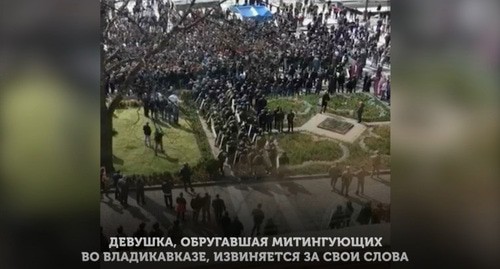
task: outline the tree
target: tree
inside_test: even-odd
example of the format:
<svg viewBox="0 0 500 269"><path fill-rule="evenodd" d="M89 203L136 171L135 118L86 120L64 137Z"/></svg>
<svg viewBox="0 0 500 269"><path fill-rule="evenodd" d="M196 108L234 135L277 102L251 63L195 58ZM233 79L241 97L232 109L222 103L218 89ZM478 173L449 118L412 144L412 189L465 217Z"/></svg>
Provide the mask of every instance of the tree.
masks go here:
<svg viewBox="0 0 500 269"><path fill-rule="evenodd" d="M131 0L101 0L101 65L100 102L101 112L101 166L106 167L107 171L114 171L113 164L113 115L126 93L132 92L139 94L143 91L147 91L138 79L139 72L149 69L154 69L158 64L158 55L169 50L170 46L175 43L176 37L185 33L212 14L215 8L211 8L201 16L193 13L193 8L196 0L192 0L185 11L177 11L169 0L161 0L155 1L154 5L146 5L140 0L136 0L134 8L130 9ZM155 14L155 5L159 14ZM113 92L109 93L110 88Z"/></svg>

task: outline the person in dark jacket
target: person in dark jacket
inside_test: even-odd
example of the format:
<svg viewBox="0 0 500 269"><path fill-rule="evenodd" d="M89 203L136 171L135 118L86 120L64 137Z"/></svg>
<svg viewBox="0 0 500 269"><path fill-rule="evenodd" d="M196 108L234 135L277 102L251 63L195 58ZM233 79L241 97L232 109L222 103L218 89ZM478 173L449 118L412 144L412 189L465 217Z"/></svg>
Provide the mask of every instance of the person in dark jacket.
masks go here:
<svg viewBox="0 0 500 269"><path fill-rule="evenodd" d="M173 209L172 190L173 186L172 181L171 179L166 179L162 184L162 191L164 196L165 202L166 207L172 209Z"/></svg>
<svg viewBox="0 0 500 269"><path fill-rule="evenodd" d="M231 236L231 229L232 225L231 220L227 211L226 210L223 217L221 217L220 221L220 225L222 229L224 236L227 237Z"/></svg>
<svg viewBox="0 0 500 269"><path fill-rule="evenodd" d="M235 237L239 237L241 236L244 229L244 228L243 224L242 224L237 216L235 216L233 221L231 225L231 236Z"/></svg>
<svg viewBox="0 0 500 269"><path fill-rule="evenodd" d="M358 123L361 123L362 119L362 117L364 110L364 106L365 108L364 102L360 101L358 104L357 111L357 115Z"/></svg>
<svg viewBox="0 0 500 269"><path fill-rule="evenodd" d="M291 109L290 111L287 115L287 122L288 128L288 132L293 132L294 126L294 122L295 114Z"/></svg>
<svg viewBox="0 0 500 269"><path fill-rule="evenodd" d="M216 199L212 201L212 207L214 211L215 218L217 222L220 222L222 217L222 213L227 210L226 209L225 202L220 198L219 194L216 194Z"/></svg>
<svg viewBox="0 0 500 269"><path fill-rule="evenodd" d="M322 104L321 113L325 113L328 106L328 102L330 101L330 97L328 93L329 92L325 92L323 96L322 97Z"/></svg>
<svg viewBox="0 0 500 269"><path fill-rule="evenodd" d="M143 204L141 205L145 205L145 199L144 180L140 178L137 178L136 181L136 201L138 205Z"/></svg>
<svg viewBox="0 0 500 269"><path fill-rule="evenodd" d="M152 131L148 121L143 127L143 131L145 138L145 146L150 147L151 147L151 137Z"/></svg>
<svg viewBox="0 0 500 269"><path fill-rule="evenodd" d="M184 185L185 191L188 192L188 185L190 188L191 192L194 192L194 188L192 186L191 180L192 172L190 167L188 163L184 163L184 164L179 173L181 177L181 179Z"/></svg>

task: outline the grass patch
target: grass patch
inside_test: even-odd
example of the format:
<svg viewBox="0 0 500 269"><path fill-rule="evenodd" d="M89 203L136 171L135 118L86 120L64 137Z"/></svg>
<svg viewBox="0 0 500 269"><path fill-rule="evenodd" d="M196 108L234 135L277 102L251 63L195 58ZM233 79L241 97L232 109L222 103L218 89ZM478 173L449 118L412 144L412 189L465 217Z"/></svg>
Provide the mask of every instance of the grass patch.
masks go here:
<svg viewBox="0 0 500 269"><path fill-rule="evenodd" d="M365 104L365 109L363 115L363 120L367 122L390 121L390 110L385 107L380 101L373 97L362 93L355 93L348 95L336 95L332 96L327 109L327 112L340 115L346 117L352 118L356 118L357 116L355 112L358 104L362 100Z"/></svg>
<svg viewBox="0 0 500 269"><path fill-rule="evenodd" d="M371 161L371 154L367 152L362 149L358 142L357 142L353 144L348 144L347 147L349 148L350 154L346 161L344 163L352 167L359 168L363 166L370 172L372 168ZM390 156L382 156L382 160L381 169L390 169Z"/></svg>
<svg viewBox="0 0 500 269"><path fill-rule="evenodd" d="M373 137L369 137L365 138L364 143L365 141L366 146L373 150L378 150L380 154L386 155L390 155L390 126L376 126L373 130L374 133L380 136L380 138Z"/></svg>
<svg viewBox="0 0 500 269"><path fill-rule="evenodd" d="M317 99L319 96L310 94L312 95L301 96L299 97L283 97L273 98L268 100L268 109L273 110L278 107L278 106L282 108L285 113L287 113L291 110L293 110L295 114L294 127L300 127L312 118L319 110L317 106ZM311 108L305 113L309 106L309 104ZM285 122L286 125L286 119Z"/></svg>
<svg viewBox="0 0 500 269"><path fill-rule="evenodd" d="M120 170L125 174L134 174L149 175L157 173L168 172L176 173L184 162L188 162L192 166L196 165L202 158L202 154L197 144L196 136L192 127L185 117L181 117L179 121L179 126L174 126L164 123L156 125L165 132L163 142L166 155L162 154L156 157L152 148L145 147L142 127L148 121L154 131L154 125L152 121L144 116L142 109L130 109L119 109L115 111L116 118L113 121L113 127L117 131L117 135L113 139L114 163L115 168Z"/></svg>
<svg viewBox="0 0 500 269"><path fill-rule="evenodd" d="M338 144L334 141L303 133L297 133L278 136L279 147L286 151L292 165L299 165L307 161L334 161L342 156L342 150Z"/></svg>
<svg viewBox="0 0 500 269"><path fill-rule="evenodd" d="M268 107L271 111L272 110L276 109L277 107L281 107L285 113L288 113L292 109L295 113L300 112L304 112L308 107L304 102L304 101L297 98L273 98L268 100Z"/></svg>

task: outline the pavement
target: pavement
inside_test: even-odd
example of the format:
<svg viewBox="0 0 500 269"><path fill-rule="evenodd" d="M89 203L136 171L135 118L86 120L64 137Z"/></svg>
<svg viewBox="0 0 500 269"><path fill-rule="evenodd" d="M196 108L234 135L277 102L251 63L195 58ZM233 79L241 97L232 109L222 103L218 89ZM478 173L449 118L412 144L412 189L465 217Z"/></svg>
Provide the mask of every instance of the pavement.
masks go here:
<svg viewBox="0 0 500 269"><path fill-rule="evenodd" d="M266 218L272 218L277 225L280 234L289 234L329 230L328 224L332 214L337 205L345 205L347 201L351 201L355 210L351 220L355 220L364 202L368 202L390 204L390 174L385 174L374 180L368 176L365 181L365 195L354 194L358 179L354 179L350 187L350 197L345 197L332 190L329 178L304 178L270 181L219 183L193 187L196 193L209 193L213 199L217 193L225 201L230 217L238 216L244 226L244 235L249 237L253 222L251 212L261 202ZM162 191L157 189L150 189L145 192L146 206L138 205L135 199L135 192L131 191L129 198L129 207L125 208L116 201L113 193L105 194L101 200L101 224L106 235L114 236L119 225L123 225L126 235L132 235L141 222L146 222L148 231L155 222L159 222L164 231L176 220L175 211L166 209ZM187 221L182 223L185 234L189 236L206 236L215 235L220 233L213 220L205 224L201 223L197 224L190 220L192 213L189 203L191 199L187 194L188 210L186 217ZM184 189L177 188L173 190L174 200ZM340 180L337 184L337 189L340 189ZM353 226L359 226L353 221Z"/></svg>

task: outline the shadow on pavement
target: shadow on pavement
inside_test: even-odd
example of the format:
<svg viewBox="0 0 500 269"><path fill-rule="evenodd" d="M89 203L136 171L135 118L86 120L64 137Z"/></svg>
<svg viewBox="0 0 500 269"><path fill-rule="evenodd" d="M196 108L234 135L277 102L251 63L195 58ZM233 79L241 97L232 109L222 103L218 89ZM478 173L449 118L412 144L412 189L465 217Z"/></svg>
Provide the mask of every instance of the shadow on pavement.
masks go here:
<svg viewBox="0 0 500 269"><path fill-rule="evenodd" d="M301 193L309 195L311 195L311 193L301 185L297 183L293 182L282 182L284 183L279 183L281 187L287 188L285 189L293 195L297 195L295 194Z"/></svg>
<svg viewBox="0 0 500 269"><path fill-rule="evenodd" d="M101 199L101 203L103 203L105 204L113 210L120 214L123 214L123 207L118 203L114 203L114 201L108 194L104 196L106 196L107 200L103 199Z"/></svg>

